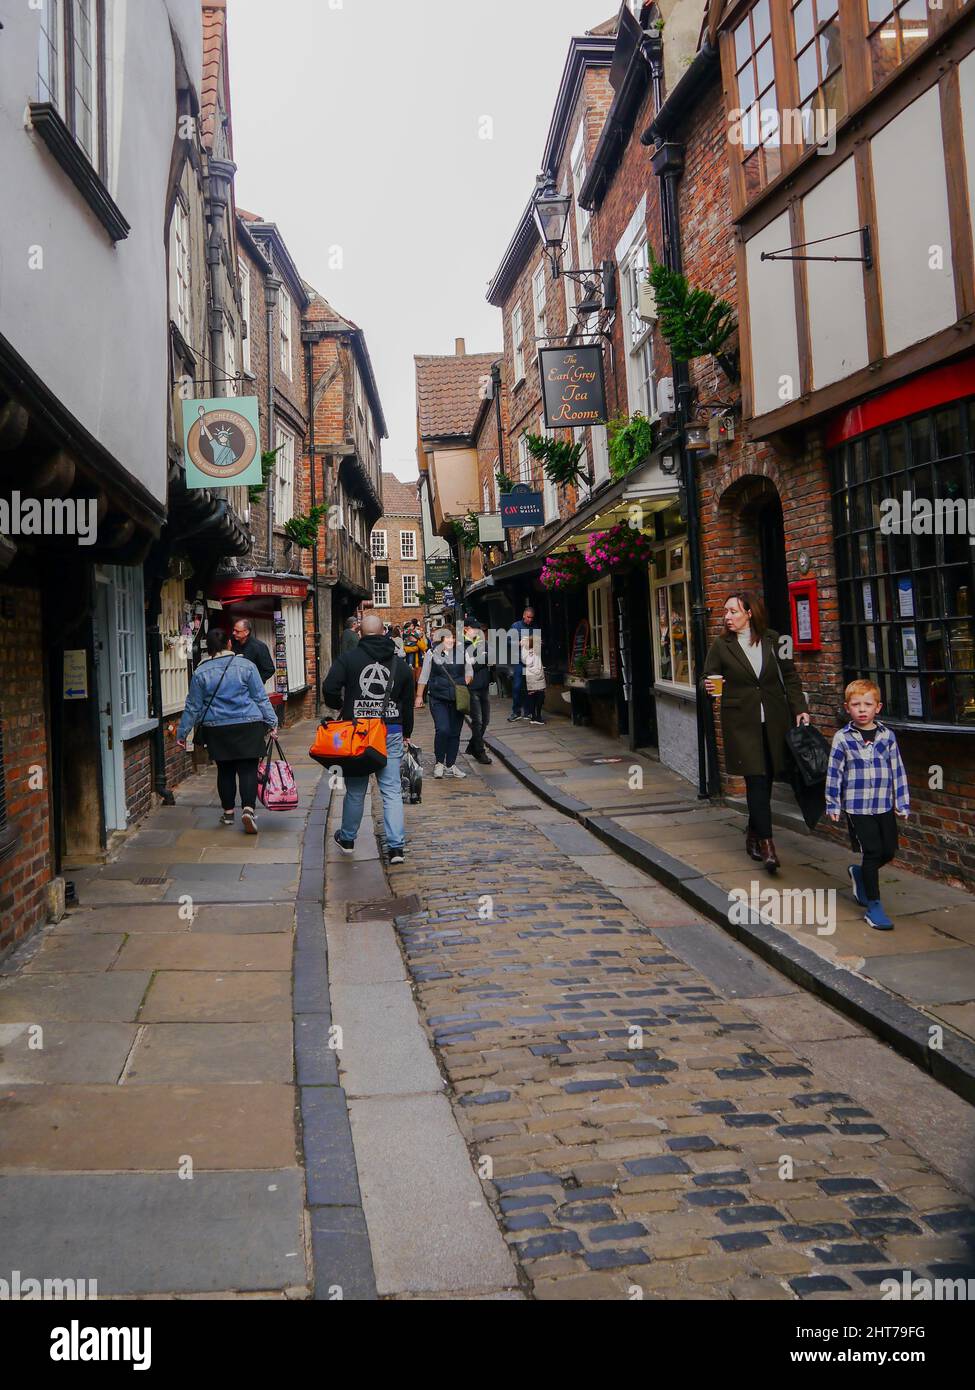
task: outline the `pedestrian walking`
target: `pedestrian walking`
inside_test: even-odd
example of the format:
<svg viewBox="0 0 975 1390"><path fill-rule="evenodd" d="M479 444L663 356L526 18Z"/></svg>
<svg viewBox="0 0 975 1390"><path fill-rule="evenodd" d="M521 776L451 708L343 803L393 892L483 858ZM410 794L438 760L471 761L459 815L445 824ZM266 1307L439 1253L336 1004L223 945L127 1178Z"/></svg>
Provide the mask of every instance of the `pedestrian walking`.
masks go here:
<svg viewBox="0 0 975 1390"><path fill-rule="evenodd" d="M377 613L366 613L361 620L361 636L356 646L338 657L327 674L323 686L323 699L328 708L341 709L343 720L383 719L386 725L387 763L375 776L382 798L386 845L390 864L404 863L406 841L400 766L406 745L413 731L413 684L407 664L396 655L393 640L383 634L383 622ZM369 777L346 777L341 826L334 838L343 853L352 854L361 824Z"/></svg>
<svg viewBox="0 0 975 1390"><path fill-rule="evenodd" d="M206 638L210 660L202 663L194 673L177 733L177 743L184 751L190 731L196 728L195 743L206 747L217 766L217 784L222 810L221 825L234 825L238 786L244 832L258 834L256 815L258 763L265 750L268 733L277 729L278 720L254 662L233 652L230 635L220 628L211 628Z"/></svg>
<svg viewBox="0 0 975 1390"><path fill-rule="evenodd" d="M845 810L854 848L863 855L861 865L850 865L848 871L857 904L865 909L864 920L875 929L889 932L894 926L880 900L879 869L895 859L898 847L897 817L907 818L910 810L909 784L895 734L877 718L883 708L880 688L870 680L855 680L845 687L844 702L851 721L834 735L827 774L826 793L827 814L835 823Z"/></svg>
<svg viewBox="0 0 975 1390"><path fill-rule="evenodd" d="M489 662L486 637L483 629L479 624L468 621L464 628L466 652L474 671L473 679L470 689L470 715L471 737L467 747L467 753L482 765L493 765L484 745L484 736L490 721L490 694L491 670Z"/></svg>
<svg viewBox="0 0 975 1390"><path fill-rule="evenodd" d="M343 634L340 641L339 652L340 656L352 651L357 647L359 642L358 621L355 617L351 617L345 621Z"/></svg>
<svg viewBox="0 0 975 1390"><path fill-rule="evenodd" d="M402 632L399 626L393 626L390 630L388 634L393 641L397 656L405 661L406 657L405 646L403 639Z"/></svg>
<svg viewBox="0 0 975 1390"><path fill-rule="evenodd" d="M727 773L744 777L749 817L745 845L748 855L774 873L781 866L772 835L771 796L774 779L786 776L790 766L786 735L791 726L810 723L806 699L792 661L779 654L780 635L768 628L763 603L749 591L741 591L730 595L724 606L722 635L712 643L704 667L704 689L720 706Z"/></svg>
<svg viewBox="0 0 975 1390"><path fill-rule="evenodd" d="M545 697L546 681L541 655L541 640L539 636L527 634L522 638L521 647L525 676L527 712L530 724L543 727L546 721L541 717Z"/></svg>
<svg viewBox="0 0 975 1390"><path fill-rule="evenodd" d="M253 635L251 621L246 618L240 618L235 623L233 629L233 650L240 656L253 662L259 672L262 683L266 683L275 674L276 666L268 646Z"/></svg>
<svg viewBox="0 0 975 1390"><path fill-rule="evenodd" d="M469 702L469 688L473 682L474 670L467 654L458 652L453 629L446 628L434 636L434 641L425 656L416 692L415 707L421 709L426 690L429 685L429 703L435 726L435 761L434 778L441 779L448 773L461 780L468 775L456 765L465 710Z"/></svg>
<svg viewBox="0 0 975 1390"><path fill-rule="evenodd" d="M529 719L529 714L524 667L521 651L522 637L534 630L534 609L529 605L524 608L522 618L516 621L508 632L513 656L511 668L512 684L512 710L507 722L515 722L521 719Z"/></svg>
<svg viewBox="0 0 975 1390"><path fill-rule="evenodd" d="M407 626L404 632L404 647L407 661L410 666L415 688L418 683L423 661L428 645L419 619L414 619Z"/></svg>

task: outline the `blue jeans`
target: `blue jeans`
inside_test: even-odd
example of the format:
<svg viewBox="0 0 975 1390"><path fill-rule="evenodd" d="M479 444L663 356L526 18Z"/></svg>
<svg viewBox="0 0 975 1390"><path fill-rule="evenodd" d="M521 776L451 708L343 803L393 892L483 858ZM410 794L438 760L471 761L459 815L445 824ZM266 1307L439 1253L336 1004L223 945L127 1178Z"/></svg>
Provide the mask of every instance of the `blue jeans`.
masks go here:
<svg viewBox="0 0 975 1390"><path fill-rule="evenodd" d="M453 767L457 759L463 725L463 718L453 701L447 701L431 695L429 702L430 709L435 725L435 759L438 764L443 764L447 767Z"/></svg>
<svg viewBox="0 0 975 1390"><path fill-rule="evenodd" d="M519 714L526 713L525 682L525 674L524 667L520 665L512 666L511 674L512 678L512 714Z"/></svg>
<svg viewBox="0 0 975 1390"><path fill-rule="evenodd" d="M404 751L403 733L390 731L387 735L387 763L385 768L375 775L383 802L384 827L387 849L391 851L405 846L405 831L401 776L401 762ZM369 776L363 777L347 777L340 835L348 842L353 842L356 838L361 824Z"/></svg>

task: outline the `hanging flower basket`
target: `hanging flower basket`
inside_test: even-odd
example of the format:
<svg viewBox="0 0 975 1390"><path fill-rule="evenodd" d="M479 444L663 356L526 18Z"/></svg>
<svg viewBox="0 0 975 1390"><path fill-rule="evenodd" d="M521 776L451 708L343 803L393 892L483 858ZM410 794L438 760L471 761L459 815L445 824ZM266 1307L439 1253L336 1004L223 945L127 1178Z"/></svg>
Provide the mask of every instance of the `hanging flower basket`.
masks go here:
<svg viewBox="0 0 975 1390"><path fill-rule="evenodd" d="M591 573L583 552L574 548L546 557L540 577L543 587L551 591L562 591L580 587L591 579Z"/></svg>
<svg viewBox="0 0 975 1390"><path fill-rule="evenodd" d="M652 543L644 533L622 521L604 533L593 533L589 538L585 559L590 570L597 575L626 570L642 564L649 564L652 554Z"/></svg>

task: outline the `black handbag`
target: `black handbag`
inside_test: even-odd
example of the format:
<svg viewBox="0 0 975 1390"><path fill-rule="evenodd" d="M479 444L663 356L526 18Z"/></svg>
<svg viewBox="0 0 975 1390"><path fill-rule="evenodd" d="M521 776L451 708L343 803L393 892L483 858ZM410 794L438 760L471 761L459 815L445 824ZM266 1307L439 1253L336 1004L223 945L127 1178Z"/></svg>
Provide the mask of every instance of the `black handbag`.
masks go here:
<svg viewBox="0 0 975 1390"><path fill-rule="evenodd" d="M236 658L235 654L228 663L212 693L198 724L194 727L194 747L206 748L206 736L204 730L204 721L213 703L226 675Z"/></svg>
<svg viewBox="0 0 975 1390"><path fill-rule="evenodd" d="M786 742L801 781L807 787L815 787L823 784L826 780L830 756L830 745L822 734L810 724L797 726L788 730L786 734Z"/></svg>

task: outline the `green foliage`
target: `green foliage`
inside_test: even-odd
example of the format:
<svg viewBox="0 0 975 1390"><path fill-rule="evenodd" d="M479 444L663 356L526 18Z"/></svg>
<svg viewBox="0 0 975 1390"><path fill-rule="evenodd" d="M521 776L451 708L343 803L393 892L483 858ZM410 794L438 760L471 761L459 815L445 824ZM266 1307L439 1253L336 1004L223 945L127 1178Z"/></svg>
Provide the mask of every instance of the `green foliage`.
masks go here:
<svg viewBox="0 0 975 1390"><path fill-rule="evenodd" d="M652 259L648 279L655 293L660 329L676 360L685 361L708 355L720 356L725 343L735 330L734 311L731 305L708 291L690 287L686 278Z"/></svg>
<svg viewBox="0 0 975 1390"><path fill-rule="evenodd" d="M316 505L307 516L296 516L289 520L284 526L285 533L292 542L303 549L311 549L315 543L321 519L327 514L328 507L324 505Z"/></svg>
<svg viewBox="0 0 975 1390"><path fill-rule="evenodd" d="M499 495L503 493L510 493L513 486L513 480L499 468L495 474L496 481Z"/></svg>
<svg viewBox="0 0 975 1390"><path fill-rule="evenodd" d="M479 533L479 518L477 512L471 510L463 520L454 520L452 524L453 533L458 544L470 552L480 544Z"/></svg>
<svg viewBox="0 0 975 1390"><path fill-rule="evenodd" d="M581 480L587 480L585 470L580 463L584 444L562 440L557 440L553 437L528 434L526 440L528 451L532 457L541 461L548 480L556 486L566 486Z"/></svg>
<svg viewBox="0 0 975 1390"><path fill-rule="evenodd" d="M617 480L623 477L645 461L653 449L654 441L654 427L644 415L637 413L631 419L621 415L609 423L608 432L611 476Z"/></svg>
<svg viewBox="0 0 975 1390"><path fill-rule="evenodd" d="M262 483L249 486L248 491L250 502L256 502L261 498L267 487L274 470L277 454L284 445L280 445L275 449L262 452L261 457Z"/></svg>

